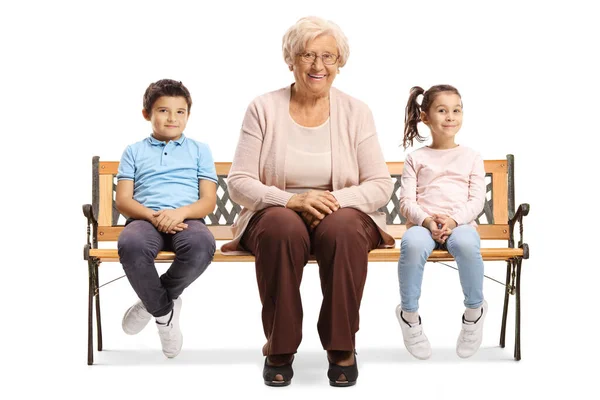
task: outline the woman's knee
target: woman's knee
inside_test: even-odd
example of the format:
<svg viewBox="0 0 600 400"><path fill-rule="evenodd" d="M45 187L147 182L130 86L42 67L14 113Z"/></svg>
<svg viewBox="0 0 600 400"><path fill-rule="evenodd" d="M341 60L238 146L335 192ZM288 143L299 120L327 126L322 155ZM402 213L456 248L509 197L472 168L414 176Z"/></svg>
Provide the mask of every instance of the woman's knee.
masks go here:
<svg viewBox="0 0 600 400"><path fill-rule="evenodd" d="M290 209L282 207L272 207L267 209L262 217L261 222L262 227L259 233L259 245L263 242L265 244L275 242L293 242L299 240L309 243L309 236L306 226L300 216L294 211Z"/></svg>
<svg viewBox="0 0 600 400"><path fill-rule="evenodd" d="M366 225L361 211L351 208L342 208L327 216L322 220L317 228L317 234L320 242L325 242L330 244L344 240L360 240L367 237L366 233L368 228Z"/></svg>

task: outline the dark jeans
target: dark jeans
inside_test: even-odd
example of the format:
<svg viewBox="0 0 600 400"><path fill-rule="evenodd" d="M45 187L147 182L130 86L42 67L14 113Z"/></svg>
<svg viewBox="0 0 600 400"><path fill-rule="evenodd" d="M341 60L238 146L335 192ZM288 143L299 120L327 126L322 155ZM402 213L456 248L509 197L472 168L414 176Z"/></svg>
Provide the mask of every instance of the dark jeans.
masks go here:
<svg viewBox="0 0 600 400"><path fill-rule="evenodd" d="M259 211L251 218L240 243L255 256L257 281L262 304L262 321L267 342L263 349L263 355L295 354L302 338L302 324L303 314L300 292L303 269L312 253L318 262L323 300L317 326L322 345L325 350L342 350L349 351L355 349L355 335L359 328L359 310L367 274L368 253L379 245L381 236L375 223L369 216L355 209L343 208L326 217L313 231L309 231L301 217L294 211L281 207L271 207Z"/></svg>
<svg viewBox="0 0 600 400"><path fill-rule="evenodd" d="M179 297L183 291L187 287L203 273L211 262L216 248L215 239L202 220L184 220L188 228L175 234L167 234L159 232L150 222L143 220L130 220L126 225L118 238L118 253L126 275L130 283L149 313L156 317L163 316L170 312L173 307L173 300ZM175 251L175 260L164 274L159 278L154 261L160 250Z"/></svg>

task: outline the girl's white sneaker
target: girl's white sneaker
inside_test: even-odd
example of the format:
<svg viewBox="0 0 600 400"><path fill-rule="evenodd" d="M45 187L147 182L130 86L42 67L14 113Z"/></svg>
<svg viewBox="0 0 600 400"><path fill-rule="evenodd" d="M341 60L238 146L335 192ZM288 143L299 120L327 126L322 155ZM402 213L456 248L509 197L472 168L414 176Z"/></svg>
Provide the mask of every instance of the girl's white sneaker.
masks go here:
<svg viewBox="0 0 600 400"><path fill-rule="evenodd" d="M430 343L424 332L421 322L421 318L419 315L419 323L413 326L403 318L401 305L396 306L396 315L402 331L405 346L409 353L418 359L424 360L429 358L432 352Z"/></svg>
<svg viewBox="0 0 600 400"><path fill-rule="evenodd" d="M483 332L483 325L487 313L488 305L484 299L481 309L481 314L477 320L473 322L466 321L463 313L462 320L462 328L457 341L456 351L459 357L464 358L470 357L477 352L482 342Z"/></svg>

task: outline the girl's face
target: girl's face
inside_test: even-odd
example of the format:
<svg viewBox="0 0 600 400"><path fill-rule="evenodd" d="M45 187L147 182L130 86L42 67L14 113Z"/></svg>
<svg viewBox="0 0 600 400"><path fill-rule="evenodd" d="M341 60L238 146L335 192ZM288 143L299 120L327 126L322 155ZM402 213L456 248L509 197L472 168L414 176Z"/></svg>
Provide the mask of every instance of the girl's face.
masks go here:
<svg viewBox="0 0 600 400"><path fill-rule="evenodd" d="M442 92L436 96L427 113L421 112L421 120L430 128L433 139L439 141L446 141L453 138L461 128L463 115L462 110L462 102L460 96L451 92Z"/></svg>

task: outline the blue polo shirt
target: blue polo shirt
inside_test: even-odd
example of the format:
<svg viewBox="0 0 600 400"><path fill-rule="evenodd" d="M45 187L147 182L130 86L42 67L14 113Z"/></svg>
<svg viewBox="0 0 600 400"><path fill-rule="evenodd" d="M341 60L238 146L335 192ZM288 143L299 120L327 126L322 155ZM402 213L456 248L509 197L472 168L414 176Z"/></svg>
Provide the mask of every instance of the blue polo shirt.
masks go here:
<svg viewBox="0 0 600 400"><path fill-rule="evenodd" d="M134 199L144 206L157 211L163 209L175 209L196 202L199 198L199 179L205 179L217 183L217 177L211 151L206 144L188 138L183 135L176 141L162 142L151 136L139 142L128 146L123 153L118 169L117 180L134 180Z"/></svg>

